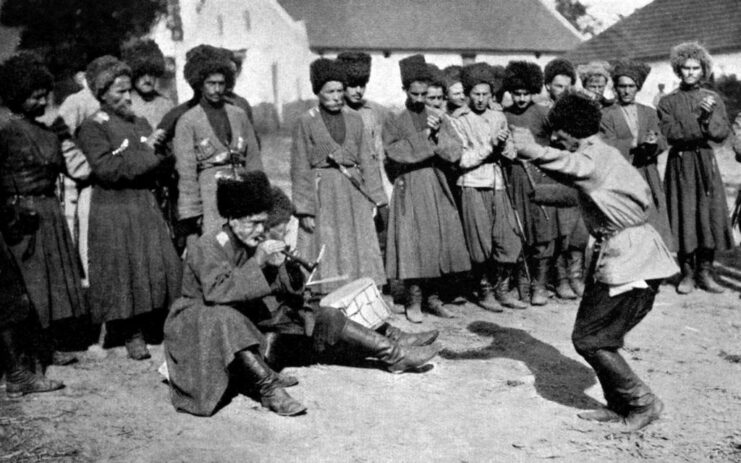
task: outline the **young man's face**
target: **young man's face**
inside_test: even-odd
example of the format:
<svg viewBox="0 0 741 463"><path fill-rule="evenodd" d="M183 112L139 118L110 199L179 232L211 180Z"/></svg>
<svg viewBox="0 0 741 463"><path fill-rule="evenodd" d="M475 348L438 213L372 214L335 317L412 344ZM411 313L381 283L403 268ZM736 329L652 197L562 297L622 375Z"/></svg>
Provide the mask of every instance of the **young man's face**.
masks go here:
<svg viewBox="0 0 741 463"><path fill-rule="evenodd" d="M344 97L348 104L353 105L359 105L362 103L366 87L365 85L355 85L351 86L347 86L344 91Z"/></svg>
<svg viewBox="0 0 741 463"><path fill-rule="evenodd" d="M634 102L636 94L638 90L635 81L629 77L625 76L621 76L617 78L616 87L616 92L620 103L624 105L630 104Z"/></svg>
<svg viewBox="0 0 741 463"><path fill-rule="evenodd" d="M283 222L276 225L270 227L266 232L266 237L269 239L281 241L285 241L285 237L287 233L287 228L288 224L287 222Z"/></svg>
<svg viewBox="0 0 741 463"><path fill-rule="evenodd" d="M137 78L134 83L134 87L139 94L144 95L149 95L155 92L156 88L155 89L156 80L155 76L149 74L145 74Z"/></svg>
<svg viewBox="0 0 741 463"><path fill-rule="evenodd" d="M268 214L265 212L234 219L229 219L229 224L237 238L245 245L249 247L255 247L260 243L264 229L264 224L267 219Z"/></svg>
<svg viewBox="0 0 741 463"><path fill-rule="evenodd" d="M343 83L338 81L327 81L322 87L317 95L320 103L324 108L331 112L335 112L340 111L343 105L344 89Z"/></svg>
<svg viewBox="0 0 741 463"><path fill-rule="evenodd" d="M464 90L463 83L457 82L448 87L447 92L447 101L456 107L461 107L465 106L467 101Z"/></svg>
<svg viewBox="0 0 741 463"><path fill-rule="evenodd" d="M571 77L566 75L556 75L550 83L546 84L546 88L550 95L552 100L556 101L567 91L570 89L572 84Z"/></svg>
<svg viewBox="0 0 741 463"><path fill-rule="evenodd" d="M129 118L134 116L131 99L131 90L132 88L130 76L123 75L116 78L112 84L102 96L103 104L109 108L115 113L125 118Z"/></svg>
<svg viewBox="0 0 741 463"><path fill-rule="evenodd" d="M443 88L439 86L428 86L426 97L426 105L433 108L439 109L443 107L444 99Z"/></svg>
<svg viewBox="0 0 741 463"><path fill-rule="evenodd" d="M528 90L524 89L518 89L510 92L513 102L514 106L519 109L524 109L528 107L532 101L532 94Z"/></svg>
<svg viewBox="0 0 741 463"><path fill-rule="evenodd" d="M226 80L224 75L220 73L216 73L210 75L204 80L201 93L206 100L212 103L219 103L223 101L224 96L226 89Z"/></svg>
<svg viewBox="0 0 741 463"><path fill-rule="evenodd" d="M421 110L424 106L426 101L426 97L428 89L428 84L425 82L416 81L411 83L407 89L405 89L408 99L412 106L417 109Z"/></svg>
<svg viewBox="0 0 741 463"><path fill-rule="evenodd" d="M700 62L696 59L690 58L683 63L680 69L681 73L682 82L688 85L693 85L699 82L703 77L703 70Z"/></svg>
<svg viewBox="0 0 741 463"><path fill-rule="evenodd" d="M469 91L469 104L472 110L477 113L483 113L489 106L492 96L490 84L478 83Z"/></svg>
<svg viewBox="0 0 741 463"><path fill-rule="evenodd" d="M49 91L45 89L39 89L32 92L30 96L22 103L21 108L24 115L32 119L40 117L44 115L48 102Z"/></svg>

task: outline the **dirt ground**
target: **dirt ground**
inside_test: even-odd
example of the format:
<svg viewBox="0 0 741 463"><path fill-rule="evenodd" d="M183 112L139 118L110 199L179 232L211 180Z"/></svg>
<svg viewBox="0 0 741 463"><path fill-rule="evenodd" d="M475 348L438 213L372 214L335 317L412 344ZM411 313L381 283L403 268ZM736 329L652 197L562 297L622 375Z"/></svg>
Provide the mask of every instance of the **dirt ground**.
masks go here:
<svg viewBox="0 0 741 463"><path fill-rule="evenodd" d="M212 418L199 418L175 412L169 402L168 390L157 370L163 359L161 346L152 346L153 360L140 362L127 359L123 348L79 353L81 361L69 367L50 367L48 375L66 382L66 390L9 401L0 390L0 462L242 462L281 461L528 462L546 460L570 462L695 462L706 461L741 462L741 253L736 251L723 256L717 270L728 290L723 296L698 292L680 298L670 285L663 286L652 313L629 335L624 355L667 405L661 420L642 431L630 434L579 420L575 415L604 401L592 370L577 356L569 340L577 303L552 300L547 307L493 314L470 304L449 307L460 316L452 321L428 317L422 325L412 326L397 316L393 324L411 330L438 328L444 353L433 361L434 369L424 374L391 375L380 369L321 364L286 369L301 381L289 392L308 407L308 415L286 419L266 411L250 398L239 396ZM287 187L287 138L264 137L266 166L271 176ZM741 180L741 169L726 152L719 161L731 193Z"/></svg>

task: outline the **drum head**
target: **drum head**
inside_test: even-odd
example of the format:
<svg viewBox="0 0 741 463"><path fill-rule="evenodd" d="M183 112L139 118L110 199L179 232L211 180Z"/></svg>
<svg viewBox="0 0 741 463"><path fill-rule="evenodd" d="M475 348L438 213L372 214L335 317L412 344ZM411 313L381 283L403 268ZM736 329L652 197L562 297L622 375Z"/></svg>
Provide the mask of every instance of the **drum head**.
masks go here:
<svg viewBox="0 0 741 463"><path fill-rule="evenodd" d="M376 286L373 278L365 277L353 281L337 289L324 297L320 301L320 306L327 307L344 307L358 294L364 291L370 286Z"/></svg>

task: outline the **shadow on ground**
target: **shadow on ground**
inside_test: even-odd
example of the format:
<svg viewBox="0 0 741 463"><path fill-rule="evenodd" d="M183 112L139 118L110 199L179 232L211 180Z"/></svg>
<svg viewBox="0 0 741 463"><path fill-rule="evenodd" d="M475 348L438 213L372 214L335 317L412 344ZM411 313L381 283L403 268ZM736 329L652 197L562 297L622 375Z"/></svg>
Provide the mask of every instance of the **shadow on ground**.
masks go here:
<svg viewBox="0 0 741 463"><path fill-rule="evenodd" d="M581 363L563 355L554 347L535 338L524 330L505 327L487 321L475 321L468 325L468 330L480 336L492 338L492 343L484 348L460 351L445 350L440 354L443 358L454 360L483 360L499 358L507 358L523 362L534 375L536 392L543 398L569 407L581 409L590 409L598 407L599 403L583 392L596 383L593 371Z"/></svg>
<svg viewBox="0 0 741 463"><path fill-rule="evenodd" d="M734 249L718 254L716 259L715 272L717 277L716 280L723 286L737 292L741 292L741 249L735 247Z"/></svg>

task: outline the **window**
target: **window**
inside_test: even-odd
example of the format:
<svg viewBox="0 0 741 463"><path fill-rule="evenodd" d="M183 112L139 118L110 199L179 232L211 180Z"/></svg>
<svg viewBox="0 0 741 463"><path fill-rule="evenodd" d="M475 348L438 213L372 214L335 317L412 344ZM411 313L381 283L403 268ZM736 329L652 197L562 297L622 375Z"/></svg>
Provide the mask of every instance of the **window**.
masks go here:
<svg viewBox="0 0 741 463"><path fill-rule="evenodd" d="M243 14L243 18L245 29L247 32L251 31L251 19L249 10L244 10Z"/></svg>

